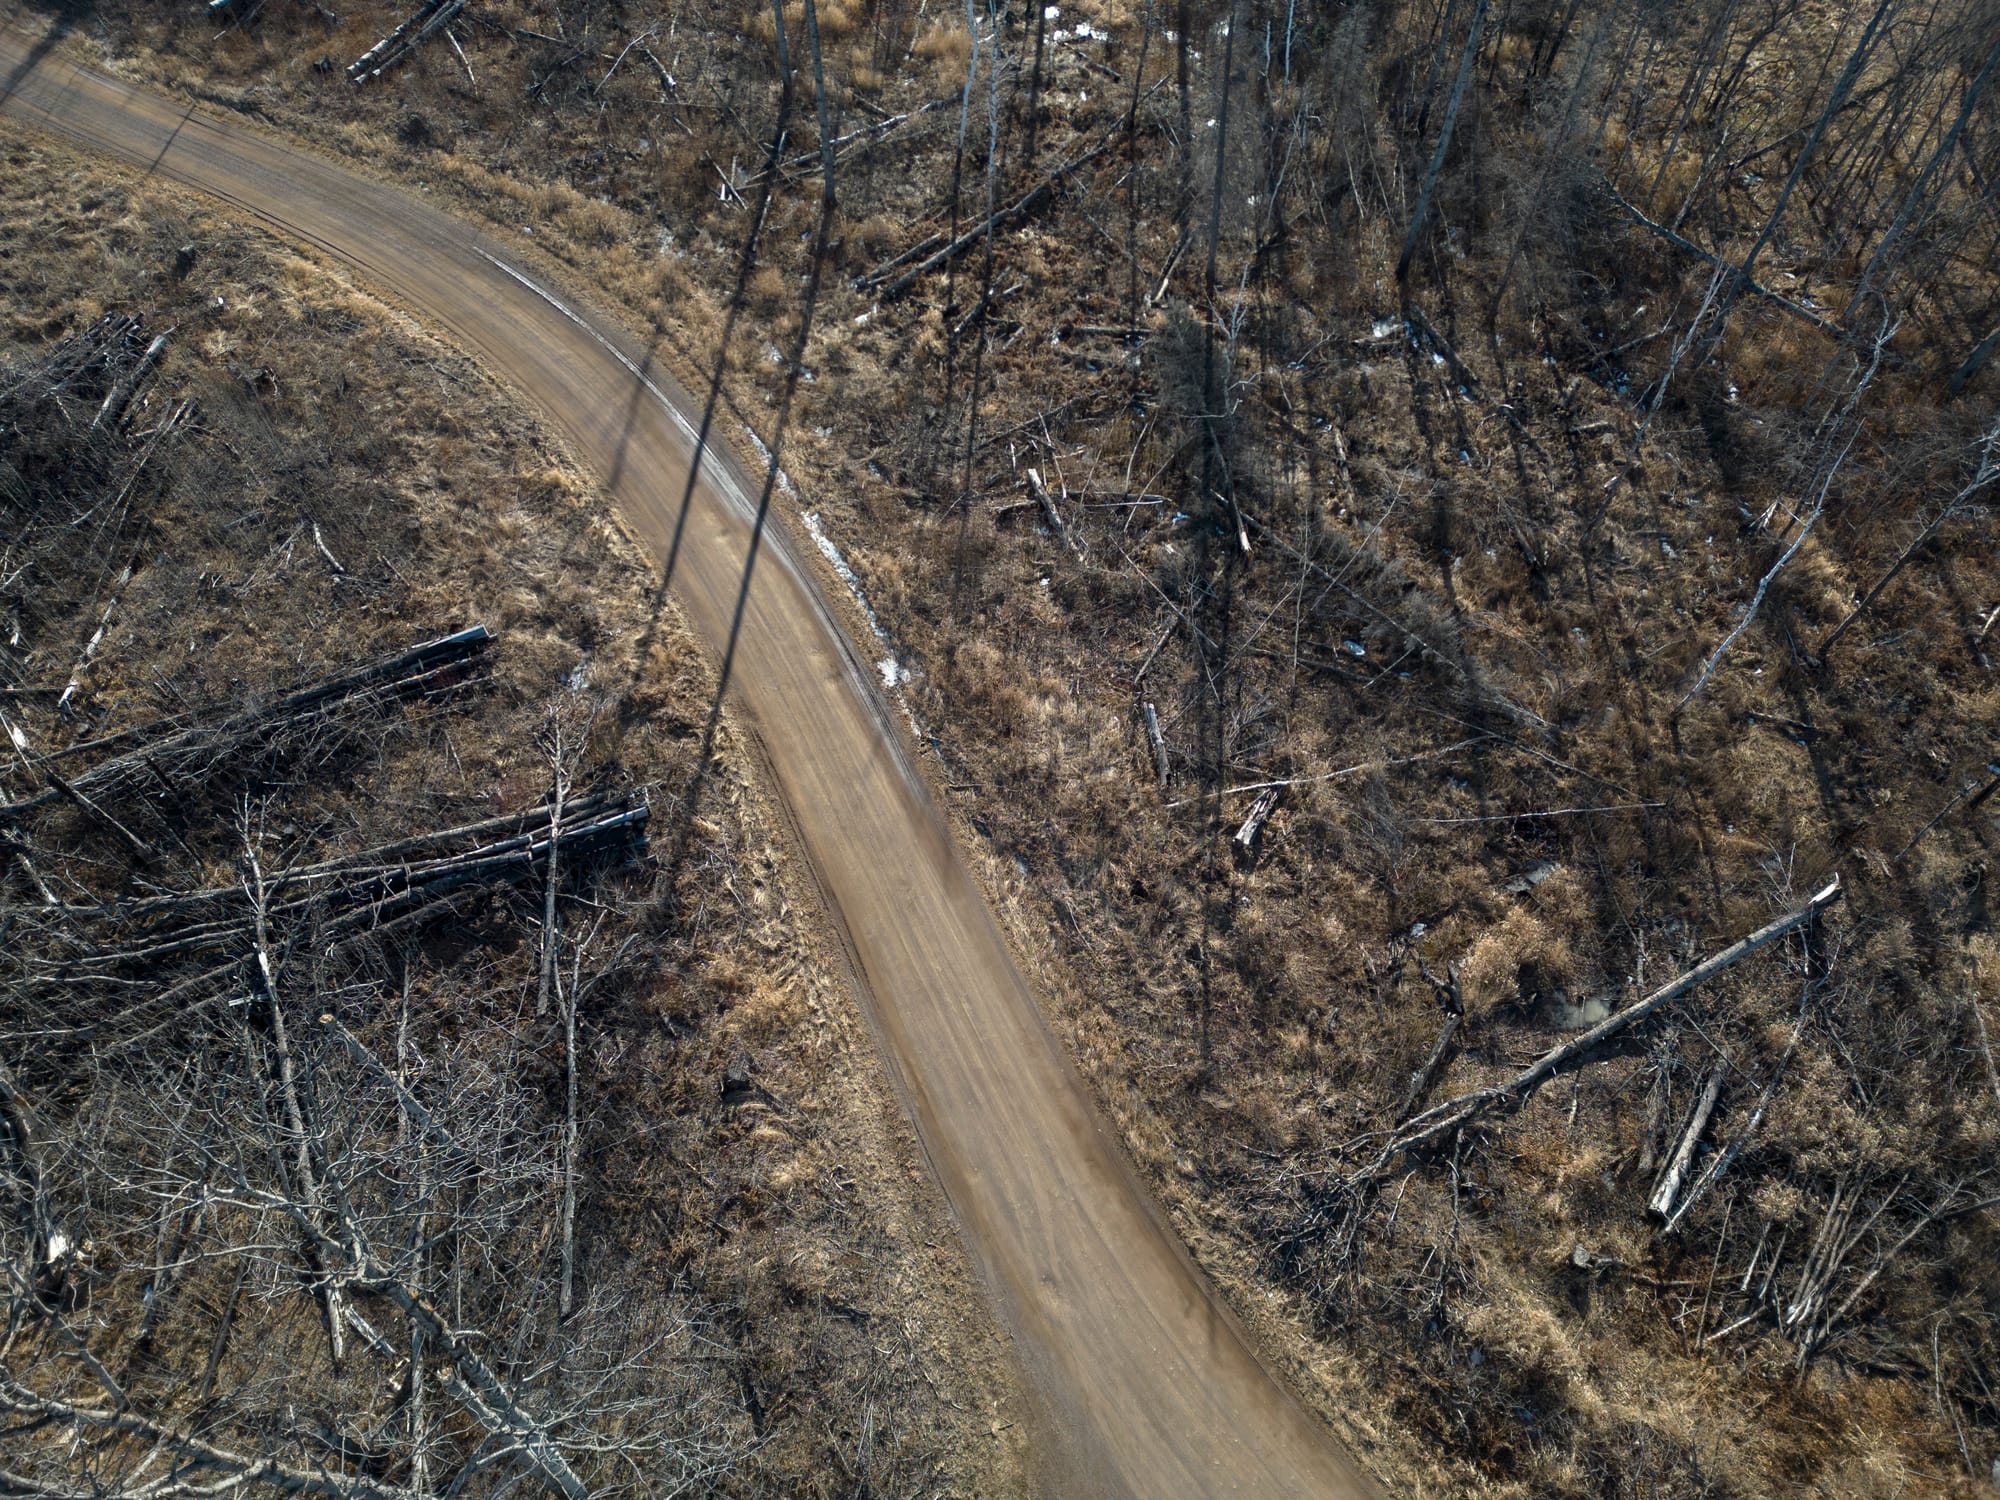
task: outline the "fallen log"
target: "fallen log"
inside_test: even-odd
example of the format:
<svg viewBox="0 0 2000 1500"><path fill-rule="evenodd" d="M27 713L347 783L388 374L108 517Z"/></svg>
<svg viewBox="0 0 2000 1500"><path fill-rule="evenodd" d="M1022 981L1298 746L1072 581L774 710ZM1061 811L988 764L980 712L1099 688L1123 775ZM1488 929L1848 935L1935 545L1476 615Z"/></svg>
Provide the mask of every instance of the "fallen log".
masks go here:
<svg viewBox="0 0 2000 1500"><path fill-rule="evenodd" d="M1255 800L1232 839L1232 844L1235 856L1240 862L1248 863L1254 860L1261 830L1277 805L1283 789L1274 785L1265 789Z"/></svg>
<svg viewBox="0 0 2000 1500"><path fill-rule="evenodd" d="M86 814L108 826L128 848L135 858L145 861L152 859L152 850L118 820L106 812L51 769L44 773L54 792Z"/></svg>
<svg viewBox="0 0 2000 1500"><path fill-rule="evenodd" d="M126 409L154 370L168 343L168 334L162 333L152 340L133 369L109 391L91 424L92 432L107 426L115 427Z"/></svg>
<svg viewBox="0 0 2000 1500"><path fill-rule="evenodd" d="M66 713L82 686L82 680L105 636L126 588L134 576L134 565L128 564L121 572L115 583L97 627L84 646L56 705L58 713Z"/></svg>
<svg viewBox="0 0 2000 1500"><path fill-rule="evenodd" d="M1405 1155L1465 1127L1482 1114L1520 1107L1545 1082L1616 1035L1632 1027L1756 951L1816 919L1841 898L1842 888L1838 875L1798 910L1779 918L1688 971L1650 995L1547 1052L1527 1068L1505 1082L1466 1093L1434 1107L1411 1119L1387 1141L1373 1163L1352 1180L1356 1186L1378 1176L1398 1155Z"/></svg>
<svg viewBox="0 0 2000 1500"><path fill-rule="evenodd" d="M205 769L221 757L259 740L369 697L398 701L428 695L453 685L469 661L483 653L493 638L483 625L476 625L393 656L296 690L272 702L214 720L193 720L178 716L73 747L46 758L41 764L122 743L134 747L67 778L80 795L97 800L126 791L136 782L157 789L162 782L171 785L177 772ZM46 806L62 794L52 789L0 805L0 821Z"/></svg>
<svg viewBox="0 0 2000 1500"><path fill-rule="evenodd" d="M1070 532L1052 496L1043 481L1038 469L1031 467L1025 470L1026 481L1051 534L1065 543L1080 562L1084 560L1083 548Z"/></svg>
<svg viewBox="0 0 2000 1500"><path fill-rule="evenodd" d="M358 84L378 79L385 71L411 54L425 41L448 25L464 7L465 0L423 0L417 9L346 69L350 80Z"/></svg>
<svg viewBox="0 0 2000 1500"><path fill-rule="evenodd" d="M1711 1163L1667 1216L1661 1226L1661 1233L1671 1235L1686 1215L1707 1193L1733 1163L1763 1122L1776 1082L1775 1076L1772 1083L1765 1088L1743 1130L1729 1146L1717 1153Z"/></svg>
<svg viewBox="0 0 2000 1500"><path fill-rule="evenodd" d="M920 279L943 267L980 243L988 236L1010 225L1031 211L1068 175L1079 170L1109 150L1111 143L1105 142L1060 167L1013 203L996 211L981 223L932 253L884 287L887 270L894 266L896 261L855 279L852 284L853 290L862 291L882 287L878 300L884 302L895 301Z"/></svg>
<svg viewBox="0 0 2000 1500"><path fill-rule="evenodd" d="M317 520L308 515L307 519L315 546L337 576L345 576L348 571L332 552L324 539L321 528Z"/></svg>
<svg viewBox="0 0 2000 1500"><path fill-rule="evenodd" d="M1733 271L1721 258L1654 220L1630 202L1600 172L1599 180L1618 208L1631 222L1657 235L1678 251L1717 269ZM1828 334L1839 337L1841 332L1835 325L1798 303L1747 277L1740 280L1741 289L1768 302Z"/></svg>
<svg viewBox="0 0 2000 1500"><path fill-rule="evenodd" d="M932 234L925 237L912 246L853 280L851 285L854 290L863 290L887 280L889 274L931 253L946 242L942 235Z"/></svg>
<svg viewBox="0 0 2000 1500"><path fill-rule="evenodd" d="M540 808L541 819L499 839L482 837L513 818L463 826L318 865L261 876L258 906L266 925L320 910L326 935L336 936L474 885L517 882L545 868L552 849L565 861L630 850L644 835L651 809L643 794L597 794L568 804L558 822L551 807ZM238 949L252 932L254 912L245 912L243 887L229 886L109 906L64 908L64 916L84 924L99 923L119 932L139 928L137 945L105 946L66 965L69 978L99 977L185 955ZM460 851L419 861L403 857L419 848L470 838L482 840Z"/></svg>
<svg viewBox="0 0 2000 1500"><path fill-rule="evenodd" d="M22 1421L76 1432L93 1431L131 1440L154 1453L169 1455L179 1480L167 1493L233 1493L268 1485L276 1493L330 1500L419 1500L419 1492L360 1474L345 1474L320 1466L310 1470L288 1466L273 1458L223 1449L190 1429L179 1429L149 1418L116 1396L109 1406L93 1407L43 1394L17 1382L6 1370L0 1370L0 1399ZM252 1261L246 1256L242 1263L246 1270ZM198 1484L189 1477L204 1475ZM24 1492L38 1493L39 1485Z"/></svg>
<svg viewBox="0 0 2000 1500"><path fill-rule="evenodd" d="M1164 787L1169 783L1169 763L1167 750L1154 703L1147 701L1142 704L1142 715L1149 743L1151 747L1159 784Z"/></svg>
<svg viewBox="0 0 2000 1500"><path fill-rule="evenodd" d="M827 143L829 150L842 155L850 148L873 139L892 130L912 119L960 104L961 93L954 91L907 112L888 116L840 136ZM820 165L821 153L816 149L790 158L779 169L788 174ZM925 242L926 246L935 245L937 241L935 237ZM898 263L904 263L911 253L907 251ZM924 254L924 249L917 249L916 254Z"/></svg>
<svg viewBox="0 0 2000 1500"><path fill-rule="evenodd" d="M1700 1138L1706 1128L1718 1101L1723 1081L1724 1069L1719 1064L1711 1072L1692 1112L1677 1149L1660 1179L1648 1205L1649 1214L1663 1222L1671 1218Z"/></svg>
<svg viewBox="0 0 2000 1500"><path fill-rule="evenodd" d="M1445 1018L1435 1045L1426 1059L1413 1073L1395 1117L1400 1120L1406 1117L1420 1102L1430 1087L1438 1070L1448 1055L1463 1020L1464 1010L1457 969L1452 966L1441 979L1426 968L1425 976L1431 984Z"/></svg>

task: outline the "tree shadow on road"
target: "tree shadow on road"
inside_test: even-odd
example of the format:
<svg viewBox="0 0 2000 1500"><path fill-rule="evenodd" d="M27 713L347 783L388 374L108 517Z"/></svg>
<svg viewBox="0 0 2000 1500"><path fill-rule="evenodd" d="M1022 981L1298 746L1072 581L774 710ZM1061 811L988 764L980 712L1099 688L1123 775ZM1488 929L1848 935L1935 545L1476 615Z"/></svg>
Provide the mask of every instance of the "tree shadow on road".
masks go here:
<svg viewBox="0 0 2000 1500"><path fill-rule="evenodd" d="M670 889L691 848L699 802L710 773L724 702L729 690L751 590L769 519L772 499L781 477L781 454L805 360L832 237L836 200L824 82L817 86L819 139L824 173L820 210L794 344L786 363L784 383L765 454L765 469L730 623L696 759L675 818L672 845L664 863ZM635 659L634 677L645 670L675 575L696 489L700 481L727 369L733 333L744 306L792 118L796 93L781 0L773 0L777 59L782 85L779 108L716 354L685 483L647 629ZM811 0L806 0L804 20L812 45L814 75L820 72L816 11Z"/></svg>

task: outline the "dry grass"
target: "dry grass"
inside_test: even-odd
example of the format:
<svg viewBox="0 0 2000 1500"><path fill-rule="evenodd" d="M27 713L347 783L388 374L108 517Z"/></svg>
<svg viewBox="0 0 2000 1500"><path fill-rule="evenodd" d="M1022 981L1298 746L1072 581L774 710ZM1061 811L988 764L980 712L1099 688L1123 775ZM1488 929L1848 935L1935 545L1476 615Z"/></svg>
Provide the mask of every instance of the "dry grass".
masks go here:
<svg viewBox="0 0 2000 1500"><path fill-rule="evenodd" d="M495 688L461 719L414 727L327 797L334 825L388 838L437 809L483 815L533 802L546 779L531 740L543 703L580 659L612 703L594 751L676 804L714 688L712 669L670 609L655 613L651 571L559 443L464 360L330 269L169 188L55 150L0 124L0 359L17 360L110 310L138 309L176 333L149 410L192 396L203 418L152 521L145 561L99 654L73 722L10 700L6 715L34 750L243 693L480 619L499 636ZM965 1313L973 1294L845 985L734 728L727 722L685 870L700 915L653 931L648 981L593 1025L593 1046L618 1065L592 1081L603 1131L584 1208L594 1275L623 1289L634 1328L684 1317L734 1353L689 1365L747 1454L719 1492L817 1494L838 1480L822 1459L828 1431L840 1434L851 1474L898 1492L1007 1493L1013 1455L991 1435L1008 1395L992 1334ZM62 677L95 616L88 599L36 622L11 667L29 682ZM564 188L522 194L581 247L599 243L609 211ZM720 1071L740 1051L784 1110L720 1107ZM279 1317L258 1339L269 1351L302 1334ZM347 572L335 574L303 529L309 516ZM627 895L641 911L665 911L642 879ZM491 983L510 986L520 949L496 961ZM746 1387L783 1400L770 1414L744 1406ZM180 245L196 247L186 279L172 271Z"/></svg>
<svg viewBox="0 0 2000 1500"><path fill-rule="evenodd" d="M1491 352L1457 329L1486 391L1469 396L1394 333L1398 220L1327 210L1251 284L1245 326L1288 355L1245 359L1243 431L1261 534L1227 565L1175 426L1174 383L1187 381L1157 331L1139 353L1138 410L1118 343L1061 330L1129 319L1123 162L1002 243L998 283L1024 286L983 356L983 434L969 513L947 507L965 488L962 417L968 354L953 350L941 284L890 310L832 287L787 464L864 579L913 671L909 694L1023 961L1040 979L1060 1031L1196 1253L1309 1400L1409 1493L1882 1493L1963 1471L1955 1421L1977 1456L1995 1444L1991 1408L1935 1400L1923 1319L1948 1308L1965 1353L1938 1377L1964 1394L1985 1367L1984 1268L1996 1263L1984 1218L1937 1237L1927 1262L1967 1279L1940 1301L1928 1270L1880 1296L1852 1343L1799 1378L1788 1342L1752 1326L1717 1346L1701 1294L1765 1224L1810 1240L1833 1180L1858 1162L1922 1168L1927 1150L1967 1161L1993 1132L1969 1008L1985 994L1990 803L1890 859L1980 771L1996 688L1971 635L2000 595L1989 550L1958 545L1924 561L1824 676L1805 674L1784 641L1809 643L1901 543L1969 436L1915 378L1892 376L1828 518L1692 711L1673 706L1782 542L1755 521L1797 501L1797 407L1830 364L1820 336L1746 304L1726 349L1737 389L1684 380L1629 469L1625 453L1664 339L1601 360L1701 284L1654 242L1564 219L1518 270L1541 300L1506 301ZM513 130L521 84L541 54L482 39L477 94L453 81L454 61L425 59L367 97L312 84L297 66L282 115L517 227L540 219L555 175L626 210L536 241L701 371L746 216L717 196L715 169L754 159L772 96L760 56L713 32L708 75L766 79L753 123L732 138L708 110L648 131L634 161L600 149L597 108L557 102L534 132ZM1787 1054L1803 959L1748 966L1649 1037L1536 1098L1454 1181L1444 1166L1400 1182L1357 1266L1311 1238L1316 1189L1356 1135L1384 1124L1440 1024L1425 970L1458 965L1472 1014L1432 1096L1502 1076L1557 1036L1558 996L1616 1004L1764 919L1839 867L1850 904L1810 1042ZM1734 1067L1719 1128L1742 1125L1757 1087L1789 1059L1735 1194L1720 1193L1676 1241L1643 1222L1656 1150L1719 1047ZM942 111L843 163L853 245L877 259L920 238L946 213L954 113ZM737 416L756 425L771 391L763 346L785 316L780 292L801 270L808 195L782 193L730 384ZM962 84L971 39L946 21L862 86L859 47L833 54L837 75L904 109ZM252 38L172 50L163 26L141 31L143 65L255 83L284 65ZM1230 862L1221 846L1248 799L1198 797L1202 778L1309 780L1286 795L1254 866ZM1477 228L1454 273L1478 294L1509 224L1477 180L1447 182L1446 217ZM1014 512L1031 462L1079 492L1064 502L1089 561ZM1367 179L1354 135L1319 132L1300 155L1320 203ZM1140 181L1148 197L1136 249L1151 283L1174 245L1170 156ZM1213 630L1225 571L1236 600L1222 709L1188 621ZM1138 699L1157 701L1174 758L1175 786L1154 787ZM1603 137L1629 188L1654 173L1644 132ZM1078 145L1090 115L1055 105L1040 149ZM449 152L396 145L403 111L421 109ZM1057 63L1050 95L1107 94L1078 59ZM615 81L611 108L652 120L640 70ZM1176 128L1170 83L1140 112L1150 142ZM1130 481L1173 502L1086 510ZM1675 210L1693 186L1683 155L1654 207ZM1499 109L1481 126L1492 154L1523 124ZM1173 54L1156 36L1145 80L1171 79ZM1128 68L1137 34L1090 56ZM790 1014L752 985L751 1016Z"/></svg>

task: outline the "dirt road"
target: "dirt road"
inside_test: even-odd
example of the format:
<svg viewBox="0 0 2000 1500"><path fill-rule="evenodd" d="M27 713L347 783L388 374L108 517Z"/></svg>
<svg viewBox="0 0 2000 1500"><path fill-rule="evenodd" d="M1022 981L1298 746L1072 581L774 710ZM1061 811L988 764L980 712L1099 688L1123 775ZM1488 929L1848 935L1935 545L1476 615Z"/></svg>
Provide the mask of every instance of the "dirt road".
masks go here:
<svg viewBox="0 0 2000 1500"><path fill-rule="evenodd" d="M1041 1427L1033 1442L1046 1489L1062 1496L1364 1496L1376 1493L1329 1437L1267 1374L1152 1206L1047 1026L873 682L784 537L767 534L746 602L735 659L734 694L764 743L781 792L864 982L865 1002L922 1139L1017 1349ZM609 321L545 292L509 264L508 246L421 200L223 117L80 69L30 36L0 29L0 107L18 118L215 196L353 266L546 412L606 484L634 528L664 557L678 521L698 408ZM731 632L758 486L732 457L711 454L690 508L672 586L698 632L719 652Z"/></svg>

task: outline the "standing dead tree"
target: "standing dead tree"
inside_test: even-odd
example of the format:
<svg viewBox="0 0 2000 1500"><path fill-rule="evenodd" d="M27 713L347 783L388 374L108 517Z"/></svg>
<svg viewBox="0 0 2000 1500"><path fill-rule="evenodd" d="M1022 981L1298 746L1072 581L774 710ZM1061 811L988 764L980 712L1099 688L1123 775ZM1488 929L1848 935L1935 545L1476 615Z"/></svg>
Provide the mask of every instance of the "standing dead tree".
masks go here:
<svg viewBox="0 0 2000 1500"><path fill-rule="evenodd" d="M400 1472L483 1491L525 1476L573 1500L596 1491L604 1457L637 1454L669 1473L712 1470L728 1453L702 1431L700 1400L662 1403L640 1364L649 1343L681 1337L676 1327L624 1328L613 1304L579 1294L573 1256L576 1152L575 1003L598 975L589 942L573 943L563 994L570 1057L567 1114L550 1122L492 1032L455 1023L409 1036L410 938L478 892L542 888L559 851L574 880L631 851L647 820L644 800L613 790L572 791L560 801L334 858L274 860L262 808L240 806L236 883L25 915L1 979L10 1002L0 1037L0 1244L12 1336L0 1341L0 1408L31 1429L61 1428L71 1439L10 1452L5 1481L26 1493L159 1496L258 1486L296 1494L403 1497L427 1491ZM380 1058L392 1029L379 978L405 970L393 1069ZM477 992L436 996L444 1014L478 1009ZM565 1240L560 1276L543 1272L554 1234ZM206 1410L218 1387L230 1391L224 1420ZM319 1336L304 1336L301 1299Z"/></svg>
<svg viewBox="0 0 2000 1500"><path fill-rule="evenodd" d="M553 998L564 1032L565 1111L562 1132L562 1186L559 1315L567 1319L574 1309L576 1192L578 1133L577 985L562 987L558 902L561 837L550 837L545 858L544 901L536 1015L547 1015ZM573 687L548 708L537 743L550 769L549 828L562 828L564 808L602 704L586 704Z"/></svg>
<svg viewBox="0 0 2000 1500"><path fill-rule="evenodd" d="M1409 294L1408 285L1409 272L1429 223L1437 188L1450 150L1457 121L1466 97L1483 36L1490 0L1476 0L1437 140L1418 189L1417 198L1396 267L1397 282L1407 302Z"/></svg>

